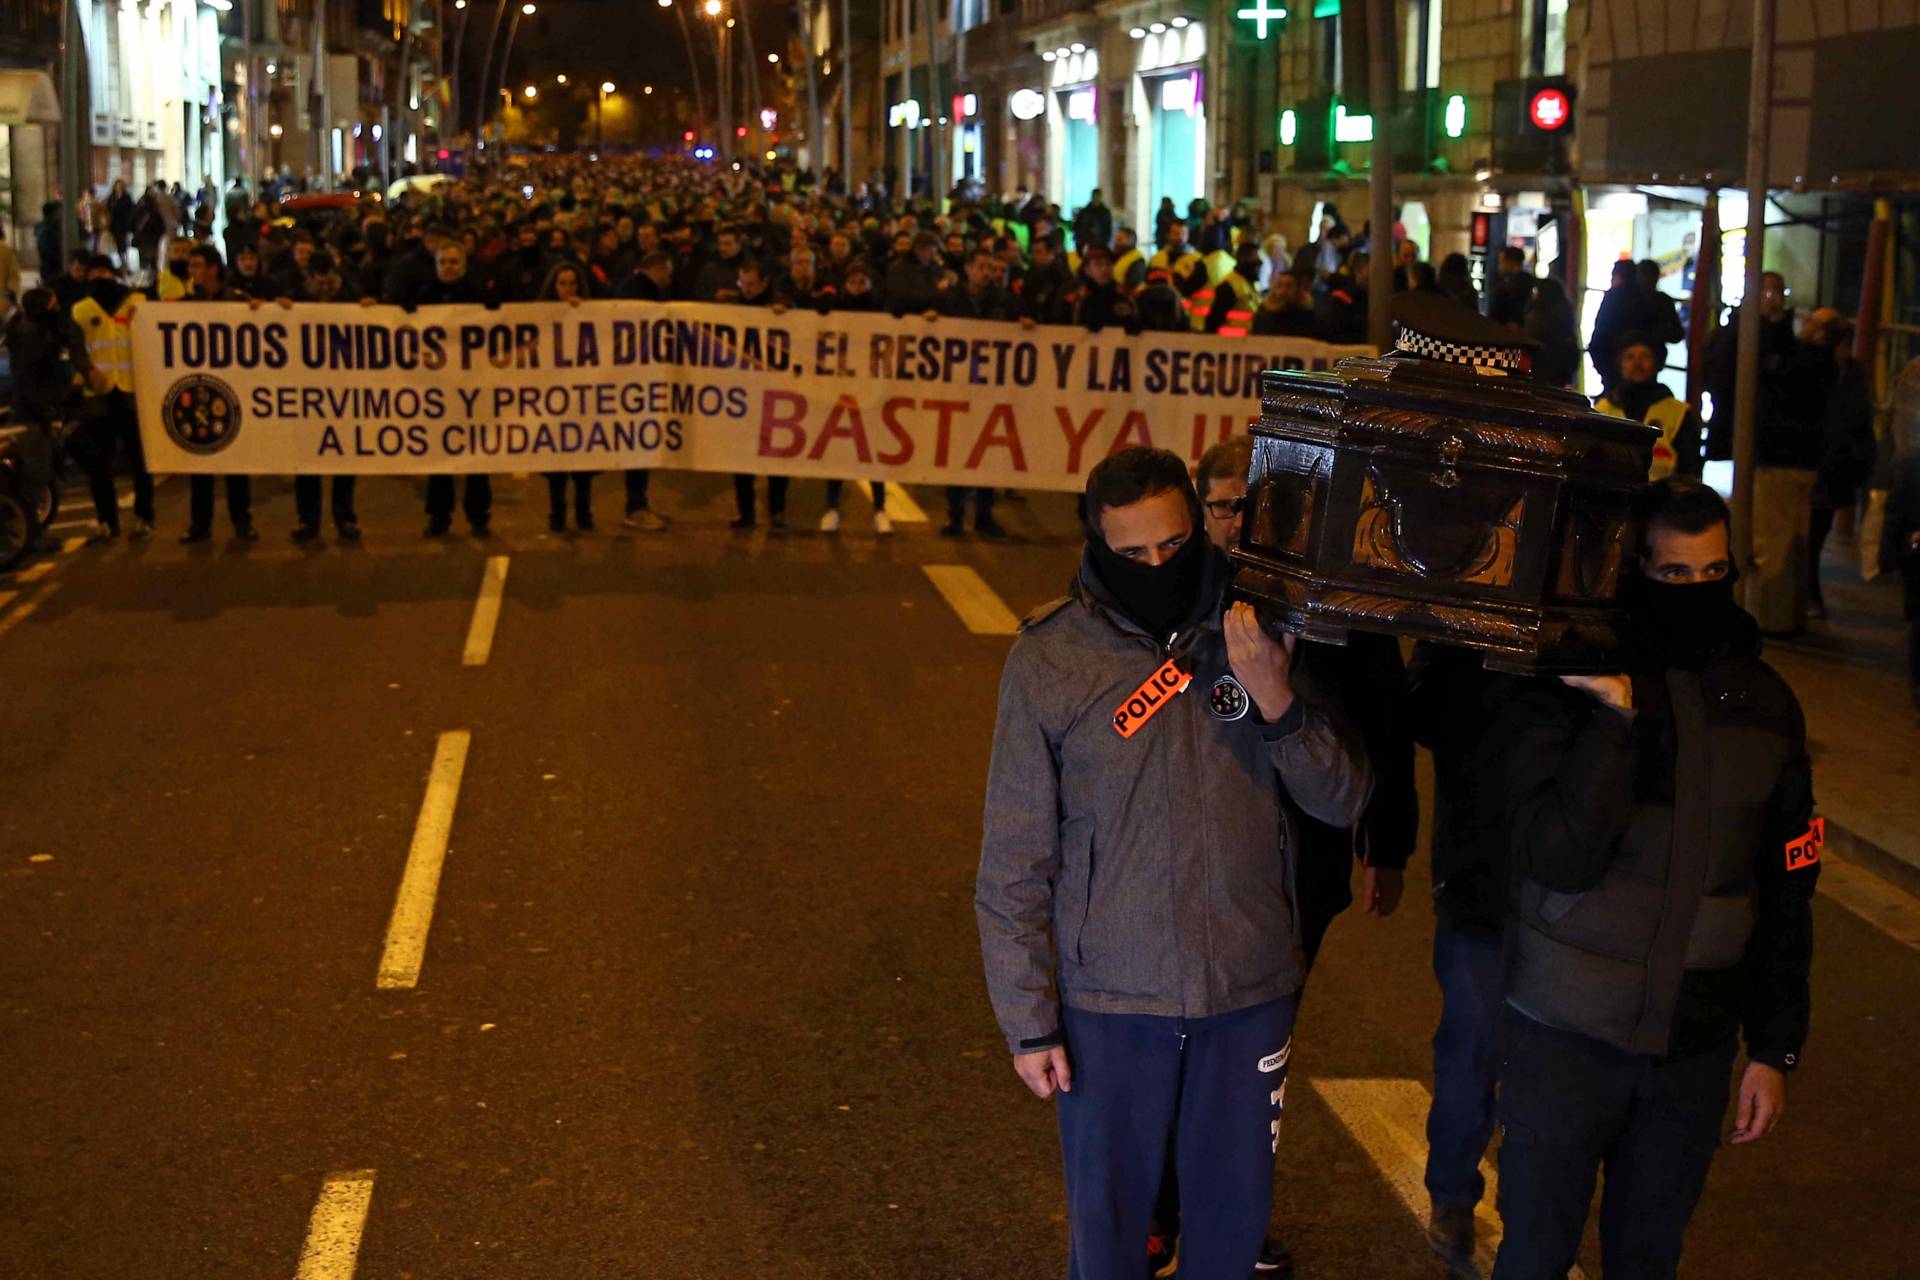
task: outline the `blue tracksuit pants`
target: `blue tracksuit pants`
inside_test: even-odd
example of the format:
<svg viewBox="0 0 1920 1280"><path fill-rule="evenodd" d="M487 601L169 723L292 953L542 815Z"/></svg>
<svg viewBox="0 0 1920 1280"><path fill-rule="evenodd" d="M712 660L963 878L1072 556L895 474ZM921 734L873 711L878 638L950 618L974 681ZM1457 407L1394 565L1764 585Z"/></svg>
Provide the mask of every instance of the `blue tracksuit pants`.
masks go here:
<svg viewBox="0 0 1920 1280"><path fill-rule="evenodd" d="M1247 1280L1257 1260L1272 1210L1274 1166L1298 995L1205 1019L1092 1013L1063 1008L1063 1024L1072 1077L1072 1091L1057 1095L1071 1236L1069 1280L1144 1280L1148 1273L1147 1237L1170 1142L1177 1154L1181 1207L1181 1280Z"/></svg>

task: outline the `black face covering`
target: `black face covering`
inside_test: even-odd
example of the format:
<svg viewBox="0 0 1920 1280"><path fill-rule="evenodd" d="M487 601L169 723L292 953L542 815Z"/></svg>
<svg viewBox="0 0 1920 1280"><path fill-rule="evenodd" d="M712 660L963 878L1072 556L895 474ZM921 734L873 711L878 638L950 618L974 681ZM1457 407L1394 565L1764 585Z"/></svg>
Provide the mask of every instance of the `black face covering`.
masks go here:
<svg viewBox="0 0 1920 1280"><path fill-rule="evenodd" d="M125 286L114 280L108 279L101 279L90 282L88 291L93 300L104 310L110 314L116 311L128 292Z"/></svg>
<svg viewBox="0 0 1920 1280"><path fill-rule="evenodd" d="M1643 627L1646 639L1666 665L1695 670L1702 668L1738 636L1741 611L1734 597L1735 574L1717 580L1690 584L1661 583L1642 576L1632 580L1625 599Z"/></svg>
<svg viewBox="0 0 1920 1280"><path fill-rule="evenodd" d="M1165 642L1193 610L1206 565L1207 539L1197 526L1182 546L1163 564L1151 567L1115 553L1101 537L1089 538L1089 548L1097 575L1125 615L1141 625L1154 639Z"/></svg>
<svg viewBox="0 0 1920 1280"><path fill-rule="evenodd" d="M190 262L183 260L181 261L169 261L168 266L173 275L182 280L188 279Z"/></svg>

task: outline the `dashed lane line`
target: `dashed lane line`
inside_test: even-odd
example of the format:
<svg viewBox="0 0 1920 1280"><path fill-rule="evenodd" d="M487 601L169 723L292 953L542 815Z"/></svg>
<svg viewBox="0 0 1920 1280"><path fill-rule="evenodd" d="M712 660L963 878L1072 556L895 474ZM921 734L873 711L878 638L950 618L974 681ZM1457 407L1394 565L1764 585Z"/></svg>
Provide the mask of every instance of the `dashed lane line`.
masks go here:
<svg viewBox="0 0 1920 1280"><path fill-rule="evenodd" d="M330 1174L324 1181L309 1222L309 1228L296 1273L296 1280L353 1280L374 1185L375 1171L364 1170Z"/></svg>
<svg viewBox="0 0 1920 1280"><path fill-rule="evenodd" d="M54 582L43 587L38 593L23 601L16 607L0 616L0 636L4 636L7 632L33 614L38 608L58 587L58 583ZM16 597L18 593L8 592L0 601L0 609L4 609L7 603Z"/></svg>
<svg viewBox="0 0 1920 1280"><path fill-rule="evenodd" d="M488 559L481 582L465 644L462 661L464 666L483 666L488 661L500 611L509 561L508 556L493 556Z"/></svg>
<svg viewBox="0 0 1920 1280"><path fill-rule="evenodd" d="M890 482L885 485L886 510L896 523L929 523L929 518L924 510L903 486ZM850 482L852 488L862 497L871 502L871 492L866 481Z"/></svg>
<svg viewBox="0 0 1920 1280"><path fill-rule="evenodd" d="M1308 1078L1308 1086L1324 1100L1350 1134L1368 1154L1417 1224L1425 1224L1430 1200L1424 1182L1426 1154L1425 1123L1432 1096L1421 1082L1406 1079ZM1497 1202L1497 1171L1484 1159L1480 1167L1488 1191L1476 1209L1476 1263L1482 1276L1490 1276L1502 1231L1494 1206ZM1569 1280L1587 1280L1584 1271L1576 1264L1567 1274Z"/></svg>
<svg viewBox="0 0 1920 1280"><path fill-rule="evenodd" d="M978 635L1004 636L1016 634L1019 621L975 569L964 565L922 565L925 574L970 631Z"/></svg>
<svg viewBox="0 0 1920 1280"><path fill-rule="evenodd" d="M38 581L52 571L55 562L51 560L41 560L18 572L13 575L13 581L20 583L30 584Z"/></svg>
<svg viewBox="0 0 1920 1280"><path fill-rule="evenodd" d="M1867 869L1834 857L1822 859L1817 887L1819 891L1893 940L1912 949L1920 950L1920 901Z"/></svg>
<svg viewBox="0 0 1920 1280"><path fill-rule="evenodd" d="M471 735L467 730L450 730L439 735L425 795L385 939L376 982L377 989L413 989L418 983Z"/></svg>

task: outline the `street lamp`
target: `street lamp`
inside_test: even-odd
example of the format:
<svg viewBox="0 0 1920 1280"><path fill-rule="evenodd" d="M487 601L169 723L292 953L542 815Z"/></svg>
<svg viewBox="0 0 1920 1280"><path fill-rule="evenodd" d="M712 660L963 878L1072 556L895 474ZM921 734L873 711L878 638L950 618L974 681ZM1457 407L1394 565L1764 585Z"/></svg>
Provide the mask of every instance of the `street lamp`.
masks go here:
<svg viewBox="0 0 1920 1280"><path fill-rule="evenodd" d="M524 87L523 92L524 97L529 101L537 99L538 94L537 85L529 84Z"/></svg>
<svg viewBox="0 0 1920 1280"><path fill-rule="evenodd" d="M780 62L779 54L770 52L767 56L768 63L777 65Z"/></svg>
<svg viewBox="0 0 1920 1280"><path fill-rule="evenodd" d="M511 50L522 17L531 16L537 12L537 5L529 1L521 4L509 23L501 59L497 83L504 85L507 72L510 68ZM502 0L503 5L510 0Z"/></svg>
<svg viewBox="0 0 1920 1280"><path fill-rule="evenodd" d="M653 85L646 85L643 91L645 95L652 95L654 91Z"/></svg>
<svg viewBox="0 0 1920 1280"><path fill-rule="evenodd" d="M596 128L595 139L596 152L601 147L603 140L603 129L605 102L608 96L616 92L616 85L610 81L603 81L599 87L599 96L595 119Z"/></svg>
<svg viewBox="0 0 1920 1280"><path fill-rule="evenodd" d="M675 8L672 0L658 0L659 8L673 8L681 30L688 57L688 65L692 80L694 114L696 121L705 120L704 98L698 62L698 58L684 6Z"/></svg>
<svg viewBox="0 0 1920 1280"><path fill-rule="evenodd" d="M562 86L568 84L568 78L564 73L556 74L556 84Z"/></svg>

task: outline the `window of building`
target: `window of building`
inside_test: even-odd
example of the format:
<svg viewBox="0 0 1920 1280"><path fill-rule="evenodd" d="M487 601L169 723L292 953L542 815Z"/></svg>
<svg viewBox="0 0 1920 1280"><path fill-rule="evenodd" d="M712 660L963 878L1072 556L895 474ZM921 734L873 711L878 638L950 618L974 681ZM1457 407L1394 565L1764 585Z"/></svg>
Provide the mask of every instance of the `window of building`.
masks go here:
<svg viewBox="0 0 1920 1280"><path fill-rule="evenodd" d="M984 24L989 18L990 0L954 0L952 27L956 33L966 32Z"/></svg>
<svg viewBox="0 0 1920 1280"><path fill-rule="evenodd" d="M1324 91L1336 95L1342 93L1342 43L1339 11L1336 5L1331 7L1331 12L1323 15L1317 5L1315 12L1315 49L1318 62L1317 78Z"/></svg>

